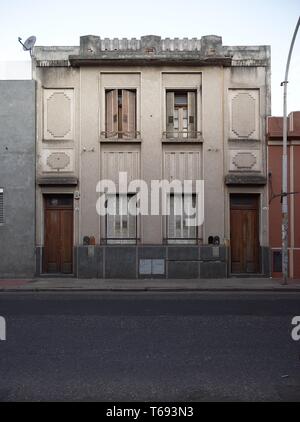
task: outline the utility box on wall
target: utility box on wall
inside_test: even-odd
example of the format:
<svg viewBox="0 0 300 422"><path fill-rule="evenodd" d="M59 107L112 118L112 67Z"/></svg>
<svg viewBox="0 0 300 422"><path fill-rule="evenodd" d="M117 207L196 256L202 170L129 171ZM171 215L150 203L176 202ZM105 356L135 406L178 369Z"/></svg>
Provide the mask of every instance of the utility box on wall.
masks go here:
<svg viewBox="0 0 300 422"><path fill-rule="evenodd" d="M139 274L142 275L164 275L165 273L165 261L162 259L141 259L139 263Z"/></svg>

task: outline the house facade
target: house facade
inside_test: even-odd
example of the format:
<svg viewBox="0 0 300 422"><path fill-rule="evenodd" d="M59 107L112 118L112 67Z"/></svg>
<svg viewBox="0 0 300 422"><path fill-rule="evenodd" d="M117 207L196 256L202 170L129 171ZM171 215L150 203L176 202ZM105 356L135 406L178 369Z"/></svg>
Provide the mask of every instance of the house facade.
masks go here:
<svg viewBox="0 0 300 422"><path fill-rule="evenodd" d="M35 47L33 53L33 78L36 82L37 139L36 200L36 240L37 274L67 274L88 278L208 278L242 275L269 275L269 252L266 117L271 114L270 82L270 46L223 46L221 36L205 36L200 39L163 39L157 36L145 36L140 39L102 39L97 36L82 36L79 46L59 47ZM112 205L118 210L128 205L137 192L132 187L124 195L121 186L126 174L127 182L144 181L149 188L153 181L191 181L190 203L199 207L197 181L204 180L204 224L187 225L182 203L188 200L173 192L168 195L169 214L127 215L100 215L96 208L102 193L99 182L105 180L112 181L116 187L116 197L107 196L105 206Z"/></svg>
<svg viewBox="0 0 300 422"><path fill-rule="evenodd" d="M270 204L269 213L269 241L271 252L271 262L272 276L278 279L282 277L282 206L281 202L282 182L282 149L283 121L283 117L269 117L267 121L268 161L269 175L269 200ZM300 172L298 163L300 158L300 111L292 112L288 117L288 190L289 194L288 198L289 214L289 278L300 279Z"/></svg>

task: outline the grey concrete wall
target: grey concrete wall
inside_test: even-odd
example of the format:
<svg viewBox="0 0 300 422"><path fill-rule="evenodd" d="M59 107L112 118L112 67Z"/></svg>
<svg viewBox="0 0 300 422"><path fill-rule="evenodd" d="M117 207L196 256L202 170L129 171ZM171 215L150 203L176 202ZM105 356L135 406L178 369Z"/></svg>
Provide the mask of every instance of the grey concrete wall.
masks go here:
<svg viewBox="0 0 300 422"><path fill-rule="evenodd" d="M0 278L7 277L32 277L35 272L35 82L30 80L23 81L0 81L0 188L4 188L4 224L0 226Z"/></svg>
<svg viewBox="0 0 300 422"><path fill-rule="evenodd" d="M206 246L163 246L159 245L155 246L119 246L80 246L78 249L78 269L77 275L79 278L134 279L169 279L226 278L228 274L228 256L227 249L223 246L218 247Z"/></svg>

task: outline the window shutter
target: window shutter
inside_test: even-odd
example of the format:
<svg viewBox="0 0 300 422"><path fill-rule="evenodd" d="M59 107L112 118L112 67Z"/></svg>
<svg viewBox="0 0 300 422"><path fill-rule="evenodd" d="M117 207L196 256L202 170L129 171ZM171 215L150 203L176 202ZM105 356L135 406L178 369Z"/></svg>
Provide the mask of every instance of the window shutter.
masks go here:
<svg viewBox="0 0 300 422"><path fill-rule="evenodd" d="M107 202L107 210L108 212L106 218L106 227L107 231L106 235L107 239L116 237L115 236L115 215L111 214L112 211L114 206L115 206L114 201L115 200L111 197L108 197Z"/></svg>
<svg viewBox="0 0 300 422"><path fill-rule="evenodd" d="M194 195L190 196L185 196L185 205L184 211L186 207L188 211L187 213L184 212L184 219L183 224L184 230L183 228L184 233L183 237L195 239L196 237L196 227L194 226L187 226L186 223L186 219L189 219L197 217L193 215L192 214L192 208L195 208L196 204L196 197L197 196Z"/></svg>
<svg viewBox="0 0 300 422"><path fill-rule="evenodd" d="M194 92L188 92L188 129L189 133L188 137L191 138L196 138L196 111L196 93Z"/></svg>
<svg viewBox="0 0 300 422"><path fill-rule="evenodd" d="M112 90L106 92L106 137L109 138L118 138L118 90Z"/></svg>
<svg viewBox="0 0 300 422"><path fill-rule="evenodd" d="M174 206L174 196L169 196L168 199L170 205L169 210L170 208L170 213L168 217L168 238L171 239L175 237L176 227L175 229L176 220Z"/></svg>
<svg viewBox="0 0 300 422"><path fill-rule="evenodd" d="M4 224L4 196L3 189L0 189L0 224Z"/></svg>
<svg viewBox="0 0 300 422"><path fill-rule="evenodd" d="M128 237L132 239L135 239L137 236L137 218L136 216L131 214L128 206L129 213L128 220L129 227L128 230ZM133 196L129 196L128 199L128 203L132 198L132 200L135 199L136 201L136 197L135 195ZM136 212L136 208L135 206L135 210Z"/></svg>
<svg viewBox="0 0 300 422"><path fill-rule="evenodd" d="M125 132L124 137L131 139L136 137L136 94L134 91L126 90L122 90L122 131Z"/></svg>
<svg viewBox="0 0 300 422"><path fill-rule="evenodd" d="M180 195L174 195L174 204L175 224L175 237L178 238L182 238L183 236L182 227L183 229L183 197Z"/></svg>
<svg viewBox="0 0 300 422"><path fill-rule="evenodd" d="M167 92L166 98L167 114L166 128L167 132L167 138L173 138L174 136L174 112L175 96L174 92Z"/></svg>

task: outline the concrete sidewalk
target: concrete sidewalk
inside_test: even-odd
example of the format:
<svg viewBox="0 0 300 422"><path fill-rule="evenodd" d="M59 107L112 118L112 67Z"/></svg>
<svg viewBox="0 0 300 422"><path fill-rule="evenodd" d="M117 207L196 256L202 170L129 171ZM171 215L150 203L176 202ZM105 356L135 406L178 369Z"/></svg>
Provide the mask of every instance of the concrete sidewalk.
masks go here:
<svg viewBox="0 0 300 422"><path fill-rule="evenodd" d="M185 291L273 291L288 292L296 291L300 291L300 280L291 280L287 286L282 286L282 280L266 278L241 278L219 279L175 280L176 279L162 280L111 280L89 279L63 278L39 278L30 280L12 279L0 279L0 292L10 292L14 291L18 292L59 291L139 291L164 291L168 292Z"/></svg>

